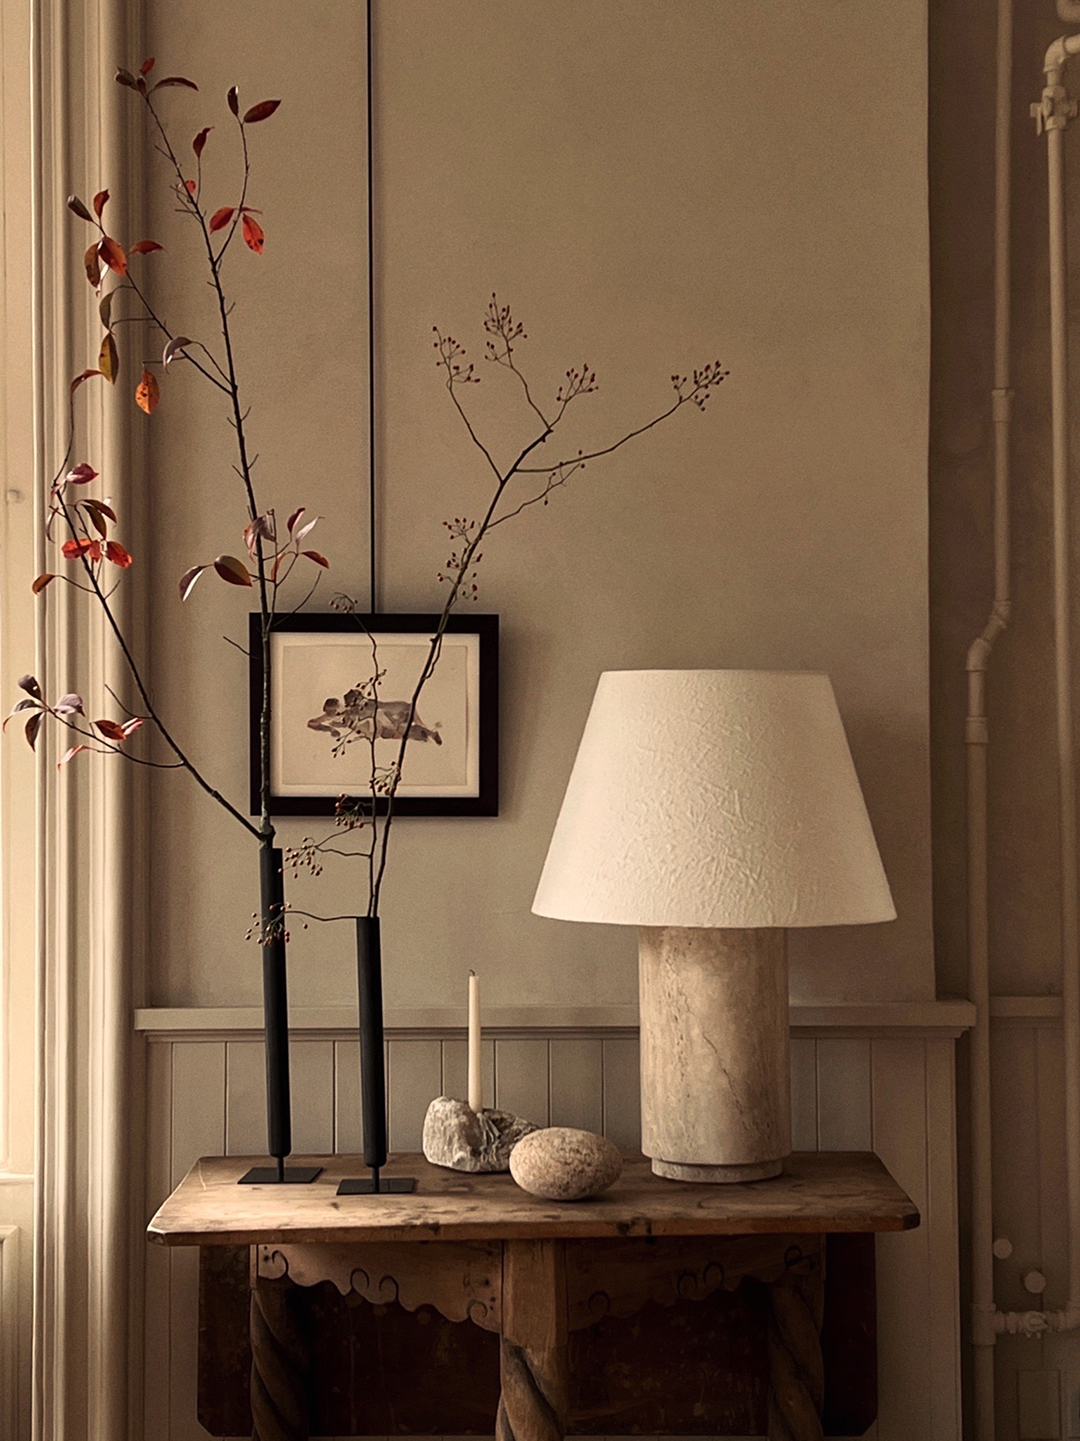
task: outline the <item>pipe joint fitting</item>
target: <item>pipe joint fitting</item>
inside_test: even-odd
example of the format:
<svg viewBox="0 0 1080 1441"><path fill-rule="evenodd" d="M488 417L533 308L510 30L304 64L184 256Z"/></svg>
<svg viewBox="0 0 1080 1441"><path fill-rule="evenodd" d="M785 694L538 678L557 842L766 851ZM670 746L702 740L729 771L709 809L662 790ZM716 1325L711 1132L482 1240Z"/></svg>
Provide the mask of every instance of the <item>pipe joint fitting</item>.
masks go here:
<svg viewBox="0 0 1080 1441"><path fill-rule="evenodd" d="M1039 1337L1056 1328L1050 1313L1037 1311L1019 1312L999 1312L995 1313L993 1320L994 1329L999 1334L1022 1335L1029 1338Z"/></svg>
<svg viewBox="0 0 1080 1441"><path fill-rule="evenodd" d="M1057 129L1064 129L1077 114L1077 101L1070 98L1061 84L1049 84L1044 88L1040 101L1030 105L1030 115L1036 122L1037 135Z"/></svg>
<svg viewBox="0 0 1080 1441"><path fill-rule="evenodd" d="M965 744L970 745L989 745L990 738L988 717L984 716L968 716L965 723Z"/></svg>
<svg viewBox="0 0 1080 1441"><path fill-rule="evenodd" d="M997 388L992 391L992 416L994 424L1007 425L1011 423L1013 416L1013 403L1015 392L1010 388Z"/></svg>

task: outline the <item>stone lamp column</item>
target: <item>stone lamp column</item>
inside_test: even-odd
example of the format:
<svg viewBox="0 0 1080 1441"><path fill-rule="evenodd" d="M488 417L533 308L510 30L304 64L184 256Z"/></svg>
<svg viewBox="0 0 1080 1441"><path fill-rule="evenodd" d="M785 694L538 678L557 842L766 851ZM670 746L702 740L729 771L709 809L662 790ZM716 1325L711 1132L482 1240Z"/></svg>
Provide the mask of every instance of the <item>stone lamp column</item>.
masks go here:
<svg viewBox="0 0 1080 1441"><path fill-rule="evenodd" d="M791 1149L787 928L894 920L895 911L829 679L824 673L727 670L606 672L601 676L533 903L534 913L560 919L633 925L639 927L642 1145L655 1173L676 1179L709 1182L760 1180L779 1174Z"/></svg>

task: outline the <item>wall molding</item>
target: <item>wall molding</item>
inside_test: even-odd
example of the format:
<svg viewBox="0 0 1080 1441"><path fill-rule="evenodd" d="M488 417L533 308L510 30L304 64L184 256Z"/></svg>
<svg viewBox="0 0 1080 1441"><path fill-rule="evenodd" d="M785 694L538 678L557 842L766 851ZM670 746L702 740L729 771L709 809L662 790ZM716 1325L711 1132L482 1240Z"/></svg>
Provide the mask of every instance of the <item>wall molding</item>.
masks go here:
<svg viewBox="0 0 1080 1441"><path fill-rule="evenodd" d="M0 1227L0 1435L13 1438L17 1436L18 1414L18 1341L20 1329L19 1259L20 1230L16 1226L4 1225Z"/></svg>
<svg viewBox="0 0 1080 1441"><path fill-rule="evenodd" d="M948 998L935 1001L919 1002L793 1004L791 1008L792 1032L801 1036L830 1035L959 1036L974 1023L974 1008L969 1001ZM637 1007L632 1005L487 1007L484 1012L484 1032L487 1037L504 1038L554 1034L606 1038L637 1035ZM258 1007L147 1007L134 1010L134 1029L152 1041L172 1039L253 1039L262 1033L262 1010ZM387 1008L384 1028L391 1039L457 1039L466 1035L461 1007ZM309 1039L345 1040L355 1035L357 1028L355 1007L294 1007L290 1014L290 1030Z"/></svg>

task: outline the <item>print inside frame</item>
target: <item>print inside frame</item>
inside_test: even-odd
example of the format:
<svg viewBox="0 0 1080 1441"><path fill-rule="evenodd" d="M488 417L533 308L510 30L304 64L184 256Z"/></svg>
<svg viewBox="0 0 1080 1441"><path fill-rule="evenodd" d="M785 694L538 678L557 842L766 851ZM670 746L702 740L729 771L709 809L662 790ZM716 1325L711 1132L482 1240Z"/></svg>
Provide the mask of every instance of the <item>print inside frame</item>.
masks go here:
<svg viewBox="0 0 1080 1441"><path fill-rule="evenodd" d="M433 614L308 614L275 619L271 632L271 814L284 816L332 815L340 795L370 796L371 726L379 727L375 741L376 765L387 766L397 761L408 706L439 620ZM435 816L494 816L498 814L498 615L450 616L438 663L419 700L394 806L394 815ZM259 813L258 721L263 687L263 665L258 613L249 618L251 811ZM373 644L381 672L377 707L359 692L374 673ZM378 813L385 814L386 798L379 798Z"/></svg>

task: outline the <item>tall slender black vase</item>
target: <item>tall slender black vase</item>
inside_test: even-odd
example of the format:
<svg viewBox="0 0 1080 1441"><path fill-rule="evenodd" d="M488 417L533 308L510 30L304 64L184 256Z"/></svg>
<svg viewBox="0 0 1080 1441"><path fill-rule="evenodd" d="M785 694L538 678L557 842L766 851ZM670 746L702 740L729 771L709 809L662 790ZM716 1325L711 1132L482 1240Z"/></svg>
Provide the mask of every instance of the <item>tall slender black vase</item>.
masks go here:
<svg viewBox="0 0 1080 1441"><path fill-rule="evenodd" d="M260 870L263 940L263 998L265 1043L268 1152L275 1161L274 1167L254 1167L240 1179L240 1184L307 1184L320 1174L321 1167L286 1167L285 1162L292 1149L288 1011L283 862L281 849L263 846L260 850Z"/></svg>
<svg viewBox="0 0 1080 1441"><path fill-rule="evenodd" d="M388 1158L381 950L381 925L378 917L360 917L356 922L357 970L360 1045L361 1103L365 1165L370 1168L371 1176L343 1180L338 1189L338 1195L404 1194L414 1191L415 1179L406 1177L385 1177L380 1174Z"/></svg>

